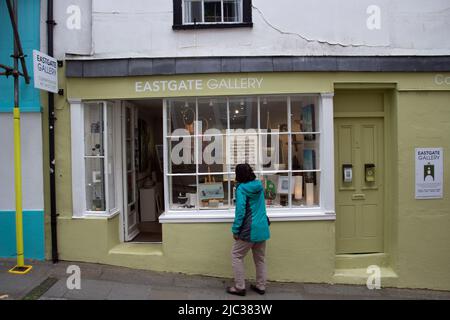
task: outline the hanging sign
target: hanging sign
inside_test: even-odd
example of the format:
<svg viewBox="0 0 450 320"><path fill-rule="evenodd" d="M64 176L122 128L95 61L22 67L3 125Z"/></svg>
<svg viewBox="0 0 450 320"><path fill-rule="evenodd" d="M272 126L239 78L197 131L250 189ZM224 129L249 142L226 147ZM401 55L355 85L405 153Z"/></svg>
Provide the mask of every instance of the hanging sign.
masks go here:
<svg viewBox="0 0 450 320"><path fill-rule="evenodd" d="M434 199L443 198L443 148L416 148L415 151L416 182L415 191L415 199Z"/></svg>
<svg viewBox="0 0 450 320"><path fill-rule="evenodd" d="M55 93L59 92L58 91L57 63L56 59L36 50L33 50L33 54L34 86L35 88Z"/></svg>

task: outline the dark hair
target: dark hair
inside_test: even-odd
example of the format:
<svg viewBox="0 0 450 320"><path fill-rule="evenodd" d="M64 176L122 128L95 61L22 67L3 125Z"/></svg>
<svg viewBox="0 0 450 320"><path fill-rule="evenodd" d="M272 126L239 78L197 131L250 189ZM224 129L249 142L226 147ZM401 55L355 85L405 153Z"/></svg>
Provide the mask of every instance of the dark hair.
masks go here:
<svg viewBox="0 0 450 320"><path fill-rule="evenodd" d="M257 178L256 177L250 165L246 163L242 163L244 164L239 164L237 165L235 170L236 176L236 181L240 183L243 183L255 180Z"/></svg>

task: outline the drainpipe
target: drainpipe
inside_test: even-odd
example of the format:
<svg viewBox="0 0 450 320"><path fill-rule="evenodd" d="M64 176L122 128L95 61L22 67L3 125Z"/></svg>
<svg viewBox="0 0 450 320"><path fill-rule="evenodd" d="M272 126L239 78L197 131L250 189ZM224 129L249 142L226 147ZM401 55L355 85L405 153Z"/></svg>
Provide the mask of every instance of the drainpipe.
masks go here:
<svg viewBox="0 0 450 320"><path fill-rule="evenodd" d="M55 181L55 145L54 126L56 118L55 119L54 102L54 95L52 92L48 92L48 105L49 139L49 156L50 178L50 195L51 217L51 230L52 252L52 259L53 263L57 263L59 260L58 256L57 233L57 221L56 204ZM53 0L48 0L47 3L47 54L53 57L53 29L56 24L53 17Z"/></svg>

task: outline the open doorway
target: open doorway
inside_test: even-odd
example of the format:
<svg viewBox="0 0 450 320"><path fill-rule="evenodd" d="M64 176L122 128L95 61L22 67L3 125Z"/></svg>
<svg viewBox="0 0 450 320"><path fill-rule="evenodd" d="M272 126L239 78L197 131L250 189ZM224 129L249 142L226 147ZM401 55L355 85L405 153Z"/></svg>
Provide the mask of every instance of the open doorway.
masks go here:
<svg viewBox="0 0 450 320"><path fill-rule="evenodd" d="M162 242L162 227L159 221L159 216L164 210L163 173L163 164L161 160L161 153L163 142L163 103L161 99L150 99L148 100L131 100L122 102L122 132L123 154L124 200L124 218L125 241L134 242Z"/></svg>

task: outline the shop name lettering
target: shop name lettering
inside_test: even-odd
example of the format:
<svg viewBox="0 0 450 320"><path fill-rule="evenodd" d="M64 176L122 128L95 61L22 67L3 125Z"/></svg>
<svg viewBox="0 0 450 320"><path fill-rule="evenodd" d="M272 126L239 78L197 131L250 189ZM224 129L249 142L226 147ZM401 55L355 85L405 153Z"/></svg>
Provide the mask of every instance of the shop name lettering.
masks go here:
<svg viewBox="0 0 450 320"><path fill-rule="evenodd" d="M435 150L433 151L418 151L418 160L425 160L429 161L434 160L438 160L440 157L440 151Z"/></svg>
<svg viewBox="0 0 450 320"><path fill-rule="evenodd" d="M135 92L164 92L197 91L201 91L205 89L214 90L235 90L256 89L260 89L263 82L263 78L244 78L224 79L226 78L218 79L215 78L207 80L200 79L180 80L166 80L144 81L135 81Z"/></svg>
<svg viewBox="0 0 450 320"><path fill-rule="evenodd" d="M38 63L37 66L39 71L42 71L49 75L55 75L57 66L56 67L56 62L49 59L45 57L38 55L36 55L36 59Z"/></svg>

